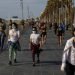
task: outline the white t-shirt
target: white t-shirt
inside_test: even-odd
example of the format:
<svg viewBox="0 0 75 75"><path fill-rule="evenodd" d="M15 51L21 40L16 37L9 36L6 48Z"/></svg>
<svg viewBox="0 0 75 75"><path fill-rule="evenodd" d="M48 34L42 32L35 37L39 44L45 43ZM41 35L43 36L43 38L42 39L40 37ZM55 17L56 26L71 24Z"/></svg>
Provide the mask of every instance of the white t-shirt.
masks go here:
<svg viewBox="0 0 75 75"><path fill-rule="evenodd" d="M30 38L31 42L35 44L39 44L39 40L40 36L39 34L32 33L30 36Z"/></svg>
<svg viewBox="0 0 75 75"><path fill-rule="evenodd" d="M9 29L9 36L8 41L10 41L14 42L18 41L18 40L20 36L20 31L18 30L16 31L15 29L11 29L10 31Z"/></svg>

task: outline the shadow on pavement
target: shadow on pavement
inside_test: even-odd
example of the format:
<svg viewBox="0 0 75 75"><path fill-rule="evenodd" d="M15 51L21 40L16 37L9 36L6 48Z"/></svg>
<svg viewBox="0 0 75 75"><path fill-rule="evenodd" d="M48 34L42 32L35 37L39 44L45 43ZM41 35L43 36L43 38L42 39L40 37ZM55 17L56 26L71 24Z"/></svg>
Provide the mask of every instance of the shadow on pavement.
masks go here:
<svg viewBox="0 0 75 75"><path fill-rule="evenodd" d="M61 61L42 61L38 64L37 62L36 65L37 67L42 66L49 66L52 65L50 66L54 65L52 66L56 65L59 66L57 65L61 65ZM30 61L24 61L26 62L22 61L24 62L20 61L22 62L16 62L18 63L11 65L13 66L17 66L28 65L26 66L31 65L32 65L32 62Z"/></svg>
<svg viewBox="0 0 75 75"><path fill-rule="evenodd" d="M61 61L43 61L40 63L45 64L56 65L61 65Z"/></svg>
<svg viewBox="0 0 75 75"><path fill-rule="evenodd" d="M43 51L53 51L62 50L64 49L59 48L61 49L55 48L57 49L50 48L52 49L43 49ZM20 51L32 51L29 49L23 49Z"/></svg>
<svg viewBox="0 0 75 75"><path fill-rule="evenodd" d="M18 61L18 62L12 65L13 66L18 66L27 65L27 66L33 63L31 62L33 61Z"/></svg>

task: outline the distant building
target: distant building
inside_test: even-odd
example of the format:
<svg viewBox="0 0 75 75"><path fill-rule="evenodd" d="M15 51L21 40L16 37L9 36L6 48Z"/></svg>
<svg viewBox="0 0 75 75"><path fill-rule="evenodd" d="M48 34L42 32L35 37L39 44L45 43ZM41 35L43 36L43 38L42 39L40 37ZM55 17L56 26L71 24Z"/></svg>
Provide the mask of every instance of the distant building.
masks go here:
<svg viewBox="0 0 75 75"><path fill-rule="evenodd" d="M21 21L20 17L19 19L18 16L14 16L11 18L9 18L13 21Z"/></svg>
<svg viewBox="0 0 75 75"><path fill-rule="evenodd" d="M12 22L17 22L15 23L20 24L21 20L22 19L18 18L18 16L14 16L10 18L6 21L10 22L8 21L12 20Z"/></svg>

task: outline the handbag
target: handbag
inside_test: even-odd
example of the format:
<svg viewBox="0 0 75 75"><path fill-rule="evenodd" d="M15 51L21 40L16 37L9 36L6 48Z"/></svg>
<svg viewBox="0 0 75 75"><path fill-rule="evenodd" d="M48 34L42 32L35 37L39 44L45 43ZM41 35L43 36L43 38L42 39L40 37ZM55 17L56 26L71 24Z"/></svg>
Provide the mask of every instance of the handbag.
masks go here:
<svg viewBox="0 0 75 75"><path fill-rule="evenodd" d="M21 47L19 41L16 42L17 50L20 51L21 51Z"/></svg>

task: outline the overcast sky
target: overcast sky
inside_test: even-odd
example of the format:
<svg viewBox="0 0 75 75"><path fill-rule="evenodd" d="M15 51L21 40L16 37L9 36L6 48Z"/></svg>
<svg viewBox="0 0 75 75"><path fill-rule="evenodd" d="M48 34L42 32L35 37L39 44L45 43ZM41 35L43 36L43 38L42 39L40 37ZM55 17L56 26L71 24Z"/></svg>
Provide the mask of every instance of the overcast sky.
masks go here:
<svg viewBox="0 0 75 75"><path fill-rule="evenodd" d="M9 18L13 16L19 16L17 17L21 18L21 7L20 0L0 0L0 17L3 18ZM29 7L29 15L32 17L36 17L40 15L40 14L44 9L46 5L47 1L48 0L23 0L24 8L24 18L27 18L28 16L28 12L27 7Z"/></svg>
<svg viewBox="0 0 75 75"><path fill-rule="evenodd" d="M19 16L21 19L21 7L20 0L0 0L0 17L3 18L8 18L14 16ZM36 17L40 15L40 14L44 9L46 5L47 1L48 0L23 0L24 8L24 18L27 18L28 17L28 12L27 7L29 7L29 12L30 14L29 15L32 17Z"/></svg>

